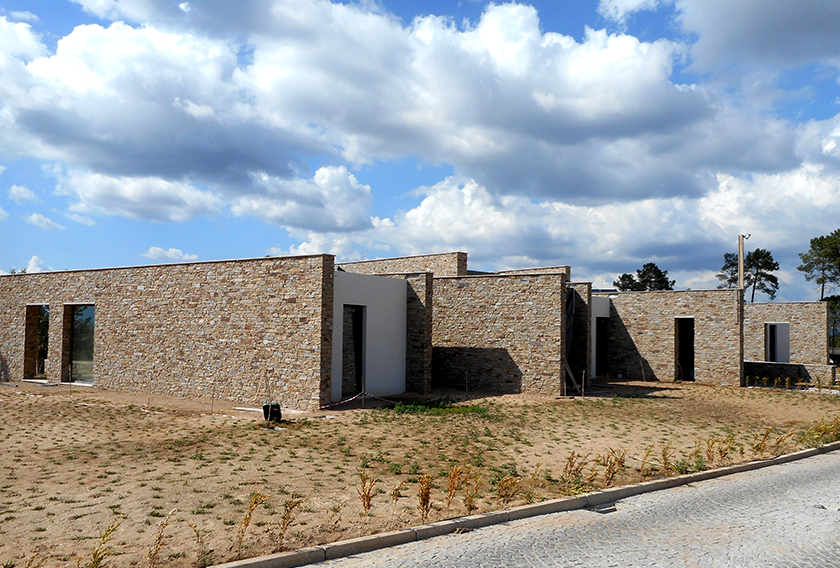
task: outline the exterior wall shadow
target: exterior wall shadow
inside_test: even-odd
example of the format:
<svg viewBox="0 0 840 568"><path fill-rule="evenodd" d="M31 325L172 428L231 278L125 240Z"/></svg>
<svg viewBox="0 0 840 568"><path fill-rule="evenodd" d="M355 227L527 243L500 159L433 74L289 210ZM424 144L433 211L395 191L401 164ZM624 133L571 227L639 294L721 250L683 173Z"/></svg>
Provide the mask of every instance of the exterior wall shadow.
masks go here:
<svg viewBox="0 0 840 568"><path fill-rule="evenodd" d="M502 348L440 347L435 346L433 350L432 363L433 367L432 388L461 389L467 391L476 391L502 393L522 393L522 372L506 349Z"/></svg>

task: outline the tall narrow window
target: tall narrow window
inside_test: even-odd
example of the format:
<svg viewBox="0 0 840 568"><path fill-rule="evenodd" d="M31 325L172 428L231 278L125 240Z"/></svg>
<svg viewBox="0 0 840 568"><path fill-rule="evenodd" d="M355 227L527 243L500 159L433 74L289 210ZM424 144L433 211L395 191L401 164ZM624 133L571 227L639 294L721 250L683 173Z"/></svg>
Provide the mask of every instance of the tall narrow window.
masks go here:
<svg viewBox="0 0 840 568"><path fill-rule="evenodd" d="M356 305L343 305L343 341L342 364L342 397L346 397L356 395L364 390L364 364L365 360L364 325L365 307Z"/></svg>
<svg viewBox="0 0 840 568"><path fill-rule="evenodd" d="M695 381L695 353L694 349L695 333L695 321L693 317L681 317L675 319L675 339L676 371L675 375L678 380L687 381Z"/></svg>
<svg viewBox="0 0 840 568"><path fill-rule="evenodd" d="M46 362L48 355L49 327L49 305L30 305L26 307L24 362L24 378L30 379L37 378L44 378L46 374Z"/></svg>
<svg viewBox="0 0 840 568"><path fill-rule="evenodd" d="M67 363L69 368L64 380L89 383L93 381L95 310L93 305L73 305L65 307L65 336L69 341L65 342L68 358Z"/></svg>

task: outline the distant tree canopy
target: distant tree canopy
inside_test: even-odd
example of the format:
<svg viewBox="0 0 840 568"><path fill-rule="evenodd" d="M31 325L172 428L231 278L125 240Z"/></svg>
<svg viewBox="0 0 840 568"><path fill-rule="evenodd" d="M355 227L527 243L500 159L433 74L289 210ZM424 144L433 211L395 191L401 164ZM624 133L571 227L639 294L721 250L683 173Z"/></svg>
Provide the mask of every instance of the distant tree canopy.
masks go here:
<svg viewBox="0 0 840 568"><path fill-rule="evenodd" d="M807 281L815 280L817 284L821 286L821 300L825 298L826 283L830 286L840 285L840 228L828 235L812 238L810 242L810 247L808 252L799 254L802 263L797 269L803 272Z"/></svg>
<svg viewBox="0 0 840 568"><path fill-rule="evenodd" d="M636 275L625 273L620 276L613 284L619 291L642 291L665 290L672 290L676 280L669 280L667 277L668 272L662 270L654 263L647 263L640 269L636 270Z"/></svg>
<svg viewBox="0 0 840 568"><path fill-rule="evenodd" d="M744 278L745 289L752 288L750 301L754 302L756 290L766 293L770 299L774 299L779 286L778 279L772 272L779 270L779 264L773 258L772 253L768 250L758 248L744 255ZM725 253L723 265L716 276L721 282L717 288L738 288L738 253Z"/></svg>

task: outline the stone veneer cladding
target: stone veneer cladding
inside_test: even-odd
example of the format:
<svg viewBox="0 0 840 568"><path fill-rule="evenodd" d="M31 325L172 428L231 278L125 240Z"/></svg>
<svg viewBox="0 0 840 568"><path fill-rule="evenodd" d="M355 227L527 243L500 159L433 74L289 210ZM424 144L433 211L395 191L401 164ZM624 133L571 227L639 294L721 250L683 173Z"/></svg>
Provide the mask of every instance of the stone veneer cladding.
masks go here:
<svg viewBox="0 0 840 568"><path fill-rule="evenodd" d="M739 290L692 291L625 292L612 297L609 336L609 359L610 377L621 373L630 380L657 380L670 382L676 379L675 317L694 317L695 380L699 383L733 386L742 385L743 329L739 315Z"/></svg>
<svg viewBox="0 0 840 568"><path fill-rule="evenodd" d="M458 276L467 275L467 253L460 252L445 253L363 261L355 262L346 262L337 264L343 269L349 272L372 275L403 274L427 272L433 273L437 277Z"/></svg>
<svg viewBox="0 0 840 568"><path fill-rule="evenodd" d="M828 344L828 302L797 302L791 303L774 302L770 303L746 303L745 308L744 332L745 336L745 361L765 361L765 323L790 323L790 362L798 364L824 365L829 363Z"/></svg>
<svg viewBox="0 0 840 568"><path fill-rule="evenodd" d="M494 272L490 274L501 275L512 275L535 274L565 274L567 280L570 278L571 270L569 266L559 266L555 267L549 267L531 268L510 270Z"/></svg>
<svg viewBox="0 0 840 568"><path fill-rule="evenodd" d="M406 391L426 394L431 391L432 369L433 281L432 273L426 272L418 274L405 275L408 285L407 290L408 294L406 316Z"/></svg>
<svg viewBox="0 0 840 568"><path fill-rule="evenodd" d="M489 276L472 276L434 279L433 352L433 386L495 392L550 394L562 394L564 340L565 336L563 310L566 287L565 274L552 275Z"/></svg>
<svg viewBox="0 0 840 568"><path fill-rule="evenodd" d="M62 371L63 319L67 304L95 304L96 316L94 343L94 386L181 396L208 396L246 403L261 403L269 398L267 382L271 385L271 396L290 408L312 409L330 400L330 381L334 267L334 257L327 255L303 257L273 258L0 276L0 378L11 381L23 378L24 335L27 304L50 305L49 352L45 375L49 381L60 381Z"/></svg>

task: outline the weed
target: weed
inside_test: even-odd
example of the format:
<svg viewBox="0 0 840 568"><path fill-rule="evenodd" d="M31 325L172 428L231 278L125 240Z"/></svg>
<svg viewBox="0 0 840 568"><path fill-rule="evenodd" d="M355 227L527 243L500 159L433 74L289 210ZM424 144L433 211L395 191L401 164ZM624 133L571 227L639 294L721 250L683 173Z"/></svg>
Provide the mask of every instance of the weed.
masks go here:
<svg viewBox="0 0 840 568"><path fill-rule="evenodd" d="M148 555L148 562L149 568L155 568L158 564L158 556L164 544L165 537L164 532L176 510L177 509L172 509L159 524L155 540L150 549Z"/></svg>
<svg viewBox="0 0 840 568"><path fill-rule="evenodd" d="M196 554L196 568L205 568L212 564L212 553L207 549L202 535L198 527L189 521L186 521L188 525L193 531L195 536L197 553Z"/></svg>
<svg viewBox="0 0 840 568"><path fill-rule="evenodd" d="M445 497L446 509L449 510L452 501L457 491L461 489L464 483L464 471L459 465L454 465L448 475L448 481L447 492Z"/></svg>
<svg viewBox="0 0 840 568"><path fill-rule="evenodd" d="M280 521L277 525L277 533L275 538L276 542L276 547L275 552L283 550L285 536L294 519L295 510L301 506L304 500L300 498L293 498L291 499L285 499L283 506L283 514Z"/></svg>
<svg viewBox="0 0 840 568"><path fill-rule="evenodd" d="M581 492L585 487L583 476L583 471L589 462L589 454L582 455L573 450L568 457L561 477L561 481L564 485L564 491L569 494L573 494Z"/></svg>
<svg viewBox="0 0 840 568"><path fill-rule="evenodd" d="M433 482L432 476L428 474L424 474L419 478L418 501L418 505L421 515L421 519L424 523L428 518L431 508L431 503L430 494Z"/></svg>
<svg viewBox="0 0 840 568"><path fill-rule="evenodd" d="M241 551L243 542L247 529L250 524L253 513L256 508L267 500L270 496L261 494L259 491L255 491L250 500L248 510L240 523L237 534L237 558L241 557Z"/></svg>
<svg viewBox="0 0 840 568"><path fill-rule="evenodd" d="M497 496L502 503L506 505L510 503L519 493L519 480L511 475L507 475L498 482L497 487Z"/></svg>
<svg viewBox="0 0 840 568"><path fill-rule="evenodd" d="M374 494L373 489L377 480L369 478L365 471L361 471L359 474L360 479L360 483L356 490L360 498L363 510L363 516L369 516L370 514L372 498Z"/></svg>
<svg viewBox="0 0 840 568"><path fill-rule="evenodd" d="M779 435L776 439L773 444L773 453L778 455L783 453L783 448L786 443L791 437L795 435L795 430L791 428L787 433Z"/></svg>
<svg viewBox="0 0 840 568"><path fill-rule="evenodd" d="M659 462L662 472L666 474L676 471L671 460L673 456L673 449L670 441L666 441L661 444L659 458Z"/></svg>
<svg viewBox="0 0 840 568"><path fill-rule="evenodd" d="M751 447L754 454L758 456L763 456L766 450L767 442L769 436L773 428L767 428L763 436L759 434L754 434L753 439L753 443Z"/></svg>
<svg viewBox="0 0 840 568"><path fill-rule="evenodd" d="M399 498L403 497L402 496L401 492L408 480L402 480L395 485L391 491L390 496L392 504L396 504Z"/></svg>
<svg viewBox="0 0 840 568"><path fill-rule="evenodd" d="M464 504L468 513L471 513L477 509L476 499L484 480L477 472L472 478L467 471L465 483L465 489Z"/></svg>
<svg viewBox="0 0 840 568"><path fill-rule="evenodd" d="M645 448L645 452L643 456L639 470L640 474L643 479L651 474L650 459L655 449L654 445L650 445Z"/></svg>
<svg viewBox="0 0 840 568"><path fill-rule="evenodd" d="M114 539L113 534L120 525L120 521L113 521L101 534L99 540L92 552L90 561L82 566L80 556L77 561L77 568L102 568L105 564L107 557L112 555L113 547L107 544Z"/></svg>
<svg viewBox="0 0 840 568"><path fill-rule="evenodd" d="M626 460L627 450L617 450L610 448L607 454L604 456L603 461L604 470L602 482L603 487L610 487L612 484L616 476L624 471L626 467Z"/></svg>

